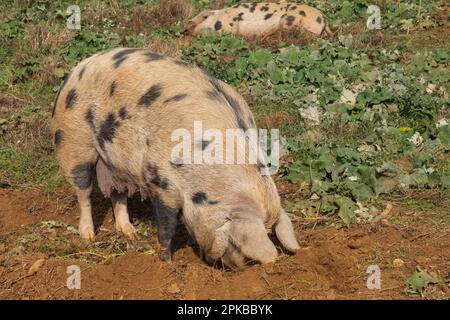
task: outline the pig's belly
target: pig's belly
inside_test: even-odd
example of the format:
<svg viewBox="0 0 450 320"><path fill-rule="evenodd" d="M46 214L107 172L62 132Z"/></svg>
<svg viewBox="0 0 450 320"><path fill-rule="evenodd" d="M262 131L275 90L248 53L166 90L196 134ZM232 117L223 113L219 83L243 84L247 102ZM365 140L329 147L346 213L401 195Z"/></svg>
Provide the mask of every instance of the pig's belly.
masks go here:
<svg viewBox="0 0 450 320"><path fill-rule="evenodd" d="M137 135L131 135L125 139L122 138L114 140L110 144L106 145L104 152L100 152L100 157L96 166L96 173L99 188L106 197L109 197L114 190L121 193L125 192L130 196L136 192L140 192L142 198L146 198L149 196L145 176L148 163L161 161L148 156L153 153L149 152L145 137L141 137Z"/></svg>
<svg viewBox="0 0 450 320"><path fill-rule="evenodd" d="M241 21L239 24L238 31L239 34L247 36L256 36L269 34L274 32L278 29L279 25L279 17L273 17L271 22L258 20L254 21L248 20Z"/></svg>

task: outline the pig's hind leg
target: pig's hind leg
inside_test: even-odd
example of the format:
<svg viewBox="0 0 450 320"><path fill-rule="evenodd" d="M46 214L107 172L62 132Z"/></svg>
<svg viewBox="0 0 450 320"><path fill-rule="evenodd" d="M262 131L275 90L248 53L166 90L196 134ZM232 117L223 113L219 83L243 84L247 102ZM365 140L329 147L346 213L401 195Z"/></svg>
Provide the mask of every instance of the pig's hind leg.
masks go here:
<svg viewBox="0 0 450 320"><path fill-rule="evenodd" d="M91 195L93 187L93 183L95 176L95 168L98 157L98 153L89 142L91 138L87 130L70 130L66 128L56 130L55 139L57 154L61 166L68 180L75 189L80 209L79 232L82 239L90 241L94 240L94 225L92 217Z"/></svg>

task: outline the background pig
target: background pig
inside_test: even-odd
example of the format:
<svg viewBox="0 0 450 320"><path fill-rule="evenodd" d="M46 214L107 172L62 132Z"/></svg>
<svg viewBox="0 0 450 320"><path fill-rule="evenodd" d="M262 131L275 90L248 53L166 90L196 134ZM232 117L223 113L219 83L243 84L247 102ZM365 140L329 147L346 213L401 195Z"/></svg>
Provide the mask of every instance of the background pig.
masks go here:
<svg viewBox="0 0 450 320"><path fill-rule="evenodd" d="M304 29L318 36L332 35L325 18L320 11L310 6L296 3L244 3L235 7L218 10L205 10L191 20L187 26L193 35L198 35L213 31L214 32L227 32L248 37L269 35L279 30L292 29Z"/></svg>
<svg viewBox="0 0 450 320"><path fill-rule="evenodd" d="M81 212L79 230L82 238L92 240L94 236L90 197L96 175L102 193L112 199L116 228L133 239L137 234L129 220L126 198L138 190L143 198L150 197L154 206L163 258L170 261L172 239L175 233L179 214L208 261L222 260L227 266L243 266L248 259L264 263L276 260L277 250L266 233L273 228L280 242L290 251L295 251L298 247L290 220L282 210L276 188L270 176L260 176L260 166L252 164L234 165L186 164L172 159L171 152L176 143L170 139L174 129L185 128L192 133L194 121L202 121L203 129L217 129L222 132L231 128L255 128L254 119L246 103L230 86L205 74L201 70L186 63L146 50L120 48L88 58L75 67L62 86L57 96L53 113L52 127L57 154L61 167L76 191ZM191 148L205 149L211 141L192 141Z"/></svg>

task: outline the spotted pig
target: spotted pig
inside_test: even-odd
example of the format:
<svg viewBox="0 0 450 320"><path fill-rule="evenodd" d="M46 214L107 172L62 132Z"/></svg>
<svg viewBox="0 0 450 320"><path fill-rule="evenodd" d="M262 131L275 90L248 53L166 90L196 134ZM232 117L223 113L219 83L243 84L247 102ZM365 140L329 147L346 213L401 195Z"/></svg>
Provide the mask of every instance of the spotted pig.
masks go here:
<svg viewBox="0 0 450 320"><path fill-rule="evenodd" d="M261 175L261 164L188 164L173 159L171 151L176 143L171 138L173 131L181 127L192 133L194 121L201 121L204 130L211 128L223 131L230 128L255 128L254 119L245 101L227 84L206 74L188 63L147 50L121 48L89 57L77 65L62 85L57 95L53 112L52 127L56 151L61 168L76 191L81 212L79 226L82 239L94 240L94 232L90 197L96 177L101 192L112 200L116 228L131 238L136 238L136 230L130 222L127 207L127 198L136 192L152 201L158 227L158 234L163 260L170 260L172 243L179 217L198 245L207 262L221 261L228 266L242 266L249 260L265 263L276 260L277 251L267 234L273 230L280 241L289 251L296 251L298 247L290 220L281 207L277 190L270 176ZM199 141L192 141L191 148L203 149L211 142L203 139Z"/></svg>
<svg viewBox="0 0 450 320"><path fill-rule="evenodd" d="M247 37L253 37L266 36L280 30L303 29L308 31L318 36L322 36L333 35L329 27L325 18L320 11L307 5L294 3L243 3L234 7L217 10L211 10L203 11L189 22L187 27L193 35L200 35L209 32L226 32Z"/></svg>

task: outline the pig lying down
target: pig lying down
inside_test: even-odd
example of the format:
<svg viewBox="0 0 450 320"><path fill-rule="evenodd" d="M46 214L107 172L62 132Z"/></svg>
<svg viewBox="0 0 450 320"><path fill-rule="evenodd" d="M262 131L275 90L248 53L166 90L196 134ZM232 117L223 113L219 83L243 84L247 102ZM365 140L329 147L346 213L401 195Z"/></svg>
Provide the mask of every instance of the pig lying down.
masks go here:
<svg viewBox="0 0 450 320"><path fill-rule="evenodd" d="M136 192L151 200L154 208L163 260L170 260L172 240L180 217L208 262L221 261L228 266L243 266L247 261L270 262L277 258L277 250L267 234L273 230L283 246L291 252L299 249L290 220L280 205L280 200L272 178L261 174L261 164L192 164L175 161L171 155L175 142L171 139L173 131L182 127L192 132L194 121L201 121L204 129L215 129L223 132L228 129L244 129L255 128L255 122L247 104L237 92L226 84L205 74L198 68L181 61L146 50L121 48L95 55L83 61L76 66L61 87L56 99L52 117L52 126L56 151L61 168L75 189L81 211L79 229L82 239L94 240L94 230L90 198L95 178L103 194L112 200L116 228L131 238L136 238L136 231L130 222L127 207L127 198ZM192 141L191 149L205 149L211 141Z"/></svg>
<svg viewBox="0 0 450 320"><path fill-rule="evenodd" d="M310 32L317 36L329 36L333 34L328 25L325 18L320 11L307 5L292 3L244 3L231 8L226 8L219 10L210 10L204 11L195 17L188 23L187 27L193 35L200 35L209 32L226 32L247 37L257 37L266 36L281 30L295 30L302 29Z"/></svg>

